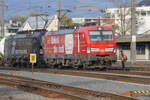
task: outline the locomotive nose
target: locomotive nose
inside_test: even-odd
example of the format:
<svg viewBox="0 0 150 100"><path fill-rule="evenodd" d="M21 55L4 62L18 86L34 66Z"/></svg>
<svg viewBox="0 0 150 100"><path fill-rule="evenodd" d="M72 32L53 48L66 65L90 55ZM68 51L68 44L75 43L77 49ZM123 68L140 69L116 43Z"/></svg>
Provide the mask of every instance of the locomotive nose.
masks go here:
<svg viewBox="0 0 150 100"><path fill-rule="evenodd" d="M108 43L102 43L92 44L92 43L89 45L93 47L89 47L88 46L87 51L94 55L106 55L115 54L116 48L115 44L114 46L112 42L110 43L106 42Z"/></svg>

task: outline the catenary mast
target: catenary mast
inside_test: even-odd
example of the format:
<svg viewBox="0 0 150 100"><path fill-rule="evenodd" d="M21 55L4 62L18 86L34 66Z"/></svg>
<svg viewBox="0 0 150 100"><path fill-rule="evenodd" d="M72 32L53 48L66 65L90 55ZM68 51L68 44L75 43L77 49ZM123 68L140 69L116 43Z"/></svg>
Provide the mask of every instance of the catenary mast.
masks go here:
<svg viewBox="0 0 150 100"><path fill-rule="evenodd" d="M131 43L131 62L134 63L136 62L136 0L131 0L131 36L132 34Z"/></svg>
<svg viewBox="0 0 150 100"><path fill-rule="evenodd" d="M4 5L4 0L0 0L0 37L4 37L4 9L5 5L4 7L5 3Z"/></svg>

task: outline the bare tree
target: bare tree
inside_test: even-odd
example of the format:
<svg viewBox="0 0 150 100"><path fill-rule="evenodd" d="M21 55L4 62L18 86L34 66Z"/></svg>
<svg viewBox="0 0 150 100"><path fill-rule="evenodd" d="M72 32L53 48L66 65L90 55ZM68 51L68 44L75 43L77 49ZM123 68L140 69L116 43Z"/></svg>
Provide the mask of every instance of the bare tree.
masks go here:
<svg viewBox="0 0 150 100"><path fill-rule="evenodd" d="M127 33L128 31L129 33L131 23L130 22L130 16L131 12L130 5L130 0L113 0L114 5L118 8L116 8L117 10L117 11L114 16L116 19L118 23L116 25L115 23L115 28L118 28L115 30L118 30L117 34L118 33L120 35L126 35Z"/></svg>

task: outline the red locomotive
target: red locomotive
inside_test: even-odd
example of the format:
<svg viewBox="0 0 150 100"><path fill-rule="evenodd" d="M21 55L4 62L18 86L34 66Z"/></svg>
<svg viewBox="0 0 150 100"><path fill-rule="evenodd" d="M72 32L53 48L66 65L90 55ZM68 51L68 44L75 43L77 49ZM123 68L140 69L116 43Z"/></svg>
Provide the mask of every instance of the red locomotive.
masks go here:
<svg viewBox="0 0 150 100"><path fill-rule="evenodd" d="M43 47L44 59L47 64L53 66L53 68L56 64L58 67L65 66L70 66L79 68L80 67L94 66L103 65L111 65L113 61L114 63L116 60L116 54L115 50L116 48L116 43L115 34L111 27L105 26L89 26L85 27L81 27L76 29L72 29L62 30L55 32L47 32L44 37L43 42Z"/></svg>

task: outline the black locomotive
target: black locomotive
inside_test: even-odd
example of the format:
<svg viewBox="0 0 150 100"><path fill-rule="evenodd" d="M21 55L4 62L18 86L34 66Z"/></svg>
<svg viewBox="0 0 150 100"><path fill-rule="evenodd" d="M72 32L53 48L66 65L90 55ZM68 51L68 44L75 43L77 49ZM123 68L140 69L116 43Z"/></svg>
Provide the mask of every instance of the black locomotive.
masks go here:
<svg viewBox="0 0 150 100"><path fill-rule="evenodd" d="M43 62L44 62L43 60L42 45L41 46L42 37L46 32L46 30L37 30L33 31L26 31L18 32L17 35L7 37L5 41L4 53L5 57L5 61L8 66L22 66L22 65L27 67L30 66L29 57L30 59L30 54L32 53L36 53L37 55L37 65L39 65Z"/></svg>

